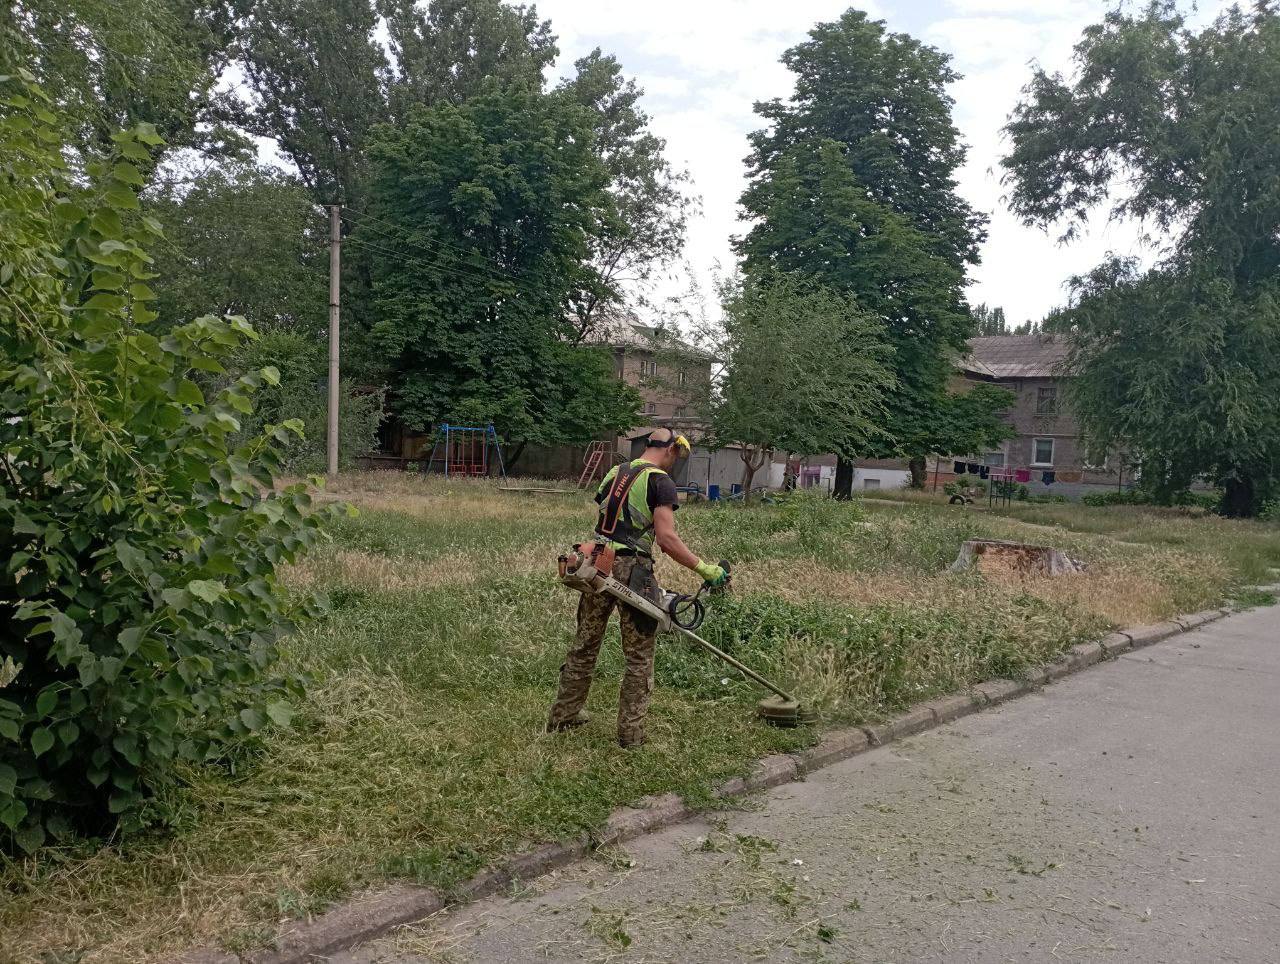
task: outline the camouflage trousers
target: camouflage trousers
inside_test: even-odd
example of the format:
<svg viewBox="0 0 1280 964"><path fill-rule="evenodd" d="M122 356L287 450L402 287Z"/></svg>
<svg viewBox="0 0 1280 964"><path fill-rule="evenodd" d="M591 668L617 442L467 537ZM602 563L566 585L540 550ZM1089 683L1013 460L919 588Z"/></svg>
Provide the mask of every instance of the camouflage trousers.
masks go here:
<svg viewBox="0 0 1280 964"><path fill-rule="evenodd" d="M550 713L549 728L555 730L569 724L585 705L593 678L598 655L611 613L618 608L625 669L619 697L618 740L624 746L640 745L644 740L644 725L652 690L657 625L655 620L603 593L582 593L578 606L576 638L561 668L558 694ZM632 581L634 568L642 567L651 574L652 561L631 556L619 556L615 560L611 574L621 582L636 588Z"/></svg>

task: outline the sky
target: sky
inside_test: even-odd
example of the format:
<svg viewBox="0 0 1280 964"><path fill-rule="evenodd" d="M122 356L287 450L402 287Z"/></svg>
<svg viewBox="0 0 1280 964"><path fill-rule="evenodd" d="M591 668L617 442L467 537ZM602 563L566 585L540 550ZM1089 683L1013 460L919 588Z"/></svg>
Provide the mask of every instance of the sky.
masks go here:
<svg viewBox="0 0 1280 964"><path fill-rule="evenodd" d="M744 233L736 202L744 186L748 133L760 126L751 106L755 101L789 97L793 83L778 59L784 50L802 40L815 23L837 19L851 4L843 0L538 0L538 15L550 19L561 50L558 73L570 73L573 61L597 46L614 55L646 92L642 101L656 133L666 139L670 161L689 172L703 210L690 223L684 260L706 294L718 264L722 272L732 267L731 235ZM1036 62L1051 71L1069 71L1071 49L1085 27L1114 5L1112 0L868 0L855 6L884 21L890 30L908 33L946 52L963 79L953 85L954 119L970 154L958 177L960 192L972 206L990 217L989 237L982 250L982 263L970 272L969 302L1003 306L1011 323L1038 318L1065 300L1064 281L1098 264L1107 252L1148 257L1136 226L1108 223L1104 215L1091 223L1085 236L1066 247L1056 243L1057 233L1022 226L1002 201L999 160L1003 153L1001 130ZM1201 0L1195 22L1205 21L1230 4L1225 0ZM657 297L677 295L689 285L687 274L664 281Z"/></svg>

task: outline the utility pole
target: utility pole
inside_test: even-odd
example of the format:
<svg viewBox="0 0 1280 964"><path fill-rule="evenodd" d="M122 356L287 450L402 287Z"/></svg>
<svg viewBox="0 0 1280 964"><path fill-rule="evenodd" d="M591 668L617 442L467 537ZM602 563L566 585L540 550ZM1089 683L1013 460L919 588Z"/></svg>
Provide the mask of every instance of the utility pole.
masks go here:
<svg viewBox="0 0 1280 964"><path fill-rule="evenodd" d="M327 472L329 477L337 477L338 471L340 348L340 326L339 303L340 293L341 205L332 203L329 207L330 218L329 353L327 429Z"/></svg>

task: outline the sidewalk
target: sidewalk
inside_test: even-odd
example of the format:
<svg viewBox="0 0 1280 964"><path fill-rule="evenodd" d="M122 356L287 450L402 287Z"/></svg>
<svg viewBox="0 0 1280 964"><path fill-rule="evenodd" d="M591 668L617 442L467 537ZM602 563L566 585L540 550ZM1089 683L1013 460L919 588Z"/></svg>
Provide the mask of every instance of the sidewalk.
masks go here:
<svg viewBox="0 0 1280 964"><path fill-rule="evenodd" d="M470 904L333 961L536 961L949 960L1274 961L1280 941L1280 634L1275 608L1243 613L1060 681L1042 692L849 760L758 798L754 807L680 825L544 879L515 895Z"/></svg>

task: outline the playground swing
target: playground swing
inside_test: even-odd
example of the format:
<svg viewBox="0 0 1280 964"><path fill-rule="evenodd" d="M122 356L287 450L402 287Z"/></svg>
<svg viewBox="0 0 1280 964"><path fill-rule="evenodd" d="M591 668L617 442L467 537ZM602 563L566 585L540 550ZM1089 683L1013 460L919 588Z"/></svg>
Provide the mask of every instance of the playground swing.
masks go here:
<svg viewBox="0 0 1280 964"><path fill-rule="evenodd" d="M499 439L491 422L483 427L454 425L446 422L438 427L428 467L429 472L439 463L446 478L454 476L469 477L488 476L495 467L498 476L506 479L505 468Z"/></svg>

